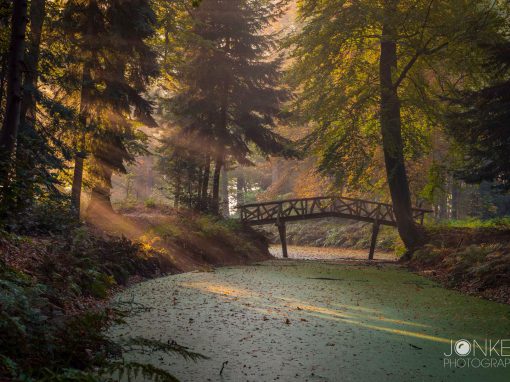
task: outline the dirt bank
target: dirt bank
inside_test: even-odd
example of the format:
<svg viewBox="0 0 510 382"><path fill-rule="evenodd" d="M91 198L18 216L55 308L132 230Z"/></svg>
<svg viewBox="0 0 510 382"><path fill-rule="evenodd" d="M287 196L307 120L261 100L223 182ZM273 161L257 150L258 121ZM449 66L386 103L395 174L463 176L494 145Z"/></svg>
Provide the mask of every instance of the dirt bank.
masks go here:
<svg viewBox="0 0 510 382"><path fill-rule="evenodd" d="M215 266L242 265L272 258L268 249L269 245L265 236L248 227L242 225L235 220L223 219L214 216L195 213L191 211L166 207L150 208L139 207L128 210L120 211L116 214L104 214L93 222L98 228L116 235L123 235L134 241L143 243L145 246L153 248L167 256L179 272L186 272Z"/></svg>

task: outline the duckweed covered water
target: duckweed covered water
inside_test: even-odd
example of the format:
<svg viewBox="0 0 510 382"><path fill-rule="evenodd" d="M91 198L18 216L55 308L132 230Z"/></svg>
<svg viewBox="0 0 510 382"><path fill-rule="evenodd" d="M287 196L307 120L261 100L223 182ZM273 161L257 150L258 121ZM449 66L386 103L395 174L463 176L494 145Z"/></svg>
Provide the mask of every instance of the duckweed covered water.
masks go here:
<svg viewBox="0 0 510 382"><path fill-rule="evenodd" d="M154 280L133 287L118 296L119 300L133 300L152 309L127 318L127 324L111 328L111 337L140 336L166 341L173 340L211 358L194 363L185 361L178 356L132 354L136 360L151 363L167 369L183 381L489 381L510 381L510 368L444 368L444 353L450 353L450 340L467 339L510 338L510 307L449 291L428 280L391 265L370 267L353 264L276 260L252 266L224 268L205 273L191 273ZM223 374L219 374L225 360Z"/></svg>

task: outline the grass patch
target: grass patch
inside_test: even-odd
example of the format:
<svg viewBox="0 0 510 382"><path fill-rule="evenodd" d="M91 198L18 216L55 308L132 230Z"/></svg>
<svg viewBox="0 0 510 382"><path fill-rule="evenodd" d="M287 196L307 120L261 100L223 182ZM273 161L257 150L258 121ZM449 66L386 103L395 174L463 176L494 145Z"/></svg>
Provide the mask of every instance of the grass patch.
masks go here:
<svg viewBox="0 0 510 382"><path fill-rule="evenodd" d="M428 224L428 227L435 228L467 228L476 229L483 228L506 229L510 229L510 217L500 217L496 218L488 219L471 218L459 220L447 220Z"/></svg>

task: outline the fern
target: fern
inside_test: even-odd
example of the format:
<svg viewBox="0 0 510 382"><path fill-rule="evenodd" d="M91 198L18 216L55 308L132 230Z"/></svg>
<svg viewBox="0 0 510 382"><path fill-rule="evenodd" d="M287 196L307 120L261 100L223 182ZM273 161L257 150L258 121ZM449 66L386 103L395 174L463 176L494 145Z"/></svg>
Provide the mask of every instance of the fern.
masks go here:
<svg viewBox="0 0 510 382"><path fill-rule="evenodd" d="M106 380L108 382L112 382L122 380L126 380L130 382L142 376L144 381L163 382L179 382L179 380L167 371L149 364L143 364L135 362L112 362L101 371L101 376L108 376ZM116 376L113 380L111 376ZM101 380L105 381L105 379Z"/></svg>
<svg viewBox="0 0 510 382"><path fill-rule="evenodd" d="M172 353L177 354L181 356L186 360L196 361L202 359L207 359L209 358L199 353L191 352L185 347L178 344L174 341L169 341L166 343L156 340L148 339L140 337L127 339L122 345L127 351L134 351L141 352L150 353L158 351L163 352L167 354Z"/></svg>

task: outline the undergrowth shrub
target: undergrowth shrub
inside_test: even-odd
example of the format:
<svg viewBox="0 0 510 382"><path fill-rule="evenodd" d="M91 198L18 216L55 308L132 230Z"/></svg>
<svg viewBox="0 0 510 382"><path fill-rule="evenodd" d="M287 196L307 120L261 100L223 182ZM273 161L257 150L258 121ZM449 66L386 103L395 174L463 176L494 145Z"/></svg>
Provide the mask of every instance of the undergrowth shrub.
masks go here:
<svg viewBox="0 0 510 382"><path fill-rule="evenodd" d="M175 352L192 361L204 357L174 343L163 343L139 339L129 339L122 343L114 343L106 337L105 330L111 322L120 322L132 309L125 306L106 308L96 302L87 309L76 310L81 306L74 303L84 296L103 298L107 296L113 285L127 282L129 276L136 275L151 277L163 272L162 260L154 253L145 249L142 244L133 243L124 238L94 236L85 228L80 228L67 238L60 237L42 241L32 241L23 239L17 235L0 232L0 380L32 382L39 381L119 381L122 376L150 381L176 381L175 377L166 371L150 365L125 361L124 355L127 351L160 352ZM6 261L8 254L6 250L15 251L18 246L21 254L29 245L37 249L30 248L34 261L30 268L23 271L9 266Z"/></svg>
<svg viewBox="0 0 510 382"><path fill-rule="evenodd" d="M147 198L144 203L145 207L150 208L156 208L157 204L155 199L151 198Z"/></svg>
<svg viewBox="0 0 510 382"><path fill-rule="evenodd" d="M71 207L67 200L48 200L43 203L36 203L6 222L4 226L13 232L21 234L39 235L51 233L52 234L63 234L79 226L79 223L73 214L69 213Z"/></svg>
<svg viewBox="0 0 510 382"><path fill-rule="evenodd" d="M422 248L416 251L413 257L413 261L420 263L427 266L435 264L442 259L444 254L442 248L437 248L432 245L427 245Z"/></svg>
<svg viewBox="0 0 510 382"><path fill-rule="evenodd" d="M432 227L451 228L471 228L475 229L480 228L510 229L510 215L505 217L500 217L488 219L473 218L469 218L458 220L449 220L441 221L431 224Z"/></svg>

